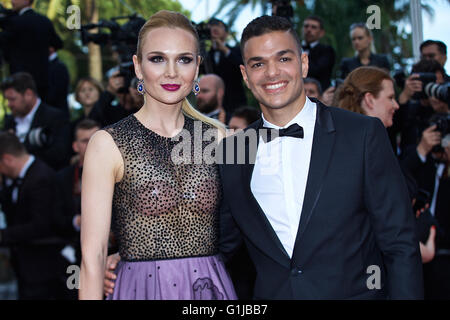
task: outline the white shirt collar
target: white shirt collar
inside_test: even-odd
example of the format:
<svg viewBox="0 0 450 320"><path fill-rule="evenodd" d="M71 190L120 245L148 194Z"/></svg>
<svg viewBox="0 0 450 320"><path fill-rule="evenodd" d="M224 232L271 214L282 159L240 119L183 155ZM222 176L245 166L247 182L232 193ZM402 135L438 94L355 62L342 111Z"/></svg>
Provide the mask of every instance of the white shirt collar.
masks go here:
<svg viewBox="0 0 450 320"><path fill-rule="evenodd" d="M262 118L264 127L280 129L282 128L286 128L295 123L296 123L303 127L314 127L315 123L315 105L307 96L303 107L300 112L283 127L280 127L267 121L264 117L264 114L262 114Z"/></svg>
<svg viewBox="0 0 450 320"><path fill-rule="evenodd" d="M315 41L309 44L310 47L313 48L319 44L319 40L318 40L316 41ZM302 42L302 46L303 46L307 45L306 41L303 40Z"/></svg>
<svg viewBox="0 0 450 320"><path fill-rule="evenodd" d="M49 61L51 61L57 58L57 52L52 53L49 57Z"/></svg>
<svg viewBox="0 0 450 320"><path fill-rule="evenodd" d="M31 123L38 108L41 103L41 99L39 98L38 97L36 103L31 110L26 116L22 117L15 117L16 121L18 119L23 122L24 121L26 120L30 122Z"/></svg>
<svg viewBox="0 0 450 320"><path fill-rule="evenodd" d="M217 109L205 115L207 116L212 118L212 117L216 116L221 112L219 111L221 110Z"/></svg>
<svg viewBox="0 0 450 320"><path fill-rule="evenodd" d="M18 14L21 15L25 13L26 11L31 10L33 9L30 7L25 7L21 9Z"/></svg>
<svg viewBox="0 0 450 320"><path fill-rule="evenodd" d="M35 158L33 155L30 155L28 160L23 167L19 174L18 178L24 178L29 168L32 164L34 162Z"/></svg>

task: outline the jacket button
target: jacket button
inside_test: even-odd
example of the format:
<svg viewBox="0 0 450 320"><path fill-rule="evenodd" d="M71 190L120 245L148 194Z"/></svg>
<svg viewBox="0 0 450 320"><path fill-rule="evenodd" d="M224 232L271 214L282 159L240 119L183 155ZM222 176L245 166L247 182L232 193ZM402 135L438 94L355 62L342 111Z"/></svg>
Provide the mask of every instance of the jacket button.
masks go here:
<svg viewBox="0 0 450 320"><path fill-rule="evenodd" d="M293 268L292 270L291 268L291 275L294 276L299 275L297 274L302 274L302 270L301 270L297 268Z"/></svg>

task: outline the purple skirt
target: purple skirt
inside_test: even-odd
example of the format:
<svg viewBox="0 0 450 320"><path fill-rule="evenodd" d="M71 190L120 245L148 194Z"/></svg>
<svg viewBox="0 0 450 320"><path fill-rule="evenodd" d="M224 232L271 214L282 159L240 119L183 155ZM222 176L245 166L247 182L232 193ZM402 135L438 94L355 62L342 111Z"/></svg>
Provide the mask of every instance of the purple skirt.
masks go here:
<svg viewBox="0 0 450 320"><path fill-rule="evenodd" d="M224 264L216 254L215 256L195 257L165 260L134 262L120 261L116 269L116 273L117 277L115 281L114 292L107 297L107 300L236 300L237 298L233 285Z"/></svg>

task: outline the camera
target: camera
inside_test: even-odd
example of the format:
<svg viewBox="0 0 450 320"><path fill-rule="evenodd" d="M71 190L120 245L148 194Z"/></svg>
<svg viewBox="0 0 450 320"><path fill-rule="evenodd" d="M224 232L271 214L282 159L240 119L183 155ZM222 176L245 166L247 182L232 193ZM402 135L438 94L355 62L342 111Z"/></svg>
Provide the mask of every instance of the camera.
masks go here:
<svg viewBox="0 0 450 320"><path fill-rule="evenodd" d="M423 99L427 99L428 97L424 90L425 87L429 84L434 84L436 81L436 75L433 73L425 72L416 73L420 76L416 79L422 82L422 91L420 92L416 92L413 96L412 98L418 100Z"/></svg>
<svg viewBox="0 0 450 320"><path fill-rule="evenodd" d="M209 40L211 40L211 36L210 27L208 23L204 22L196 23L192 21L191 22L195 28L198 34L199 38L200 41Z"/></svg>
<svg viewBox="0 0 450 320"><path fill-rule="evenodd" d="M449 133L450 125L450 114L444 113L438 113L432 115L429 121L429 126L436 125L436 127L435 131L439 131L441 133L442 137L448 134Z"/></svg>
<svg viewBox="0 0 450 320"><path fill-rule="evenodd" d="M27 135L27 139L30 145L34 147L38 147L40 148L45 147L51 144L52 142L50 134L49 129L44 127L37 127L39 128L34 128L29 131Z"/></svg>
<svg viewBox="0 0 450 320"><path fill-rule="evenodd" d="M448 82L444 84L428 83L426 84L423 91L429 97L434 97L442 101L446 102L450 107L450 83Z"/></svg>
<svg viewBox="0 0 450 320"><path fill-rule="evenodd" d="M273 15L283 17L289 20L293 19L294 12L293 8L291 4L291 1L287 0L271 0L273 8L275 6L276 8L274 12L273 11Z"/></svg>
<svg viewBox="0 0 450 320"><path fill-rule="evenodd" d="M140 30L146 21L135 14L128 16L123 16L111 18L110 20L100 20L99 23L93 24L89 24L81 26L81 38L83 45L92 42L101 45L111 44L112 49L119 54L119 63L120 76L124 78L124 86L117 91L120 93L124 93L128 92L128 88L131 80L134 76L134 70L132 60L132 56L135 54ZM111 33L90 33L87 31L95 28L104 29L109 29ZM127 23L121 25L116 21L122 19L128 19Z"/></svg>

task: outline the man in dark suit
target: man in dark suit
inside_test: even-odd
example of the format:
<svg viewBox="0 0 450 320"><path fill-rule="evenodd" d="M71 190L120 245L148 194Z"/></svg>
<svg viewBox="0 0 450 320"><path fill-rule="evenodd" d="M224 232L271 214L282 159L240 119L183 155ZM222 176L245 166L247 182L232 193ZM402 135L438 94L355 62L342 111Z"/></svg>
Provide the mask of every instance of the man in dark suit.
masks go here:
<svg viewBox="0 0 450 320"><path fill-rule="evenodd" d="M76 125L74 135L75 138L72 144L73 149L77 155L77 161L71 165L61 170L57 173L62 192L64 209L62 210L64 214L64 222L62 225L62 229L66 235L70 238L72 247L75 253L75 261L71 261L75 264L80 265L81 261L80 233L81 219L81 180L83 168L84 157L88 143L93 134L100 129L100 124L93 120L89 119L83 119Z"/></svg>
<svg viewBox="0 0 450 320"><path fill-rule="evenodd" d="M309 66L308 77L316 79L320 82L324 92L330 85L330 80L335 60L335 50L330 46L319 43L320 39L325 35L325 31L322 19L316 16L309 16L304 20L302 32L303 34L303 38L302 47L304 52L308 54Z"/></svg>
<svg viewBox="0 0 450 320"><path fill-rule="evenodd" d="M253 124L243 133L226 138L222 144L223 158L219 156L223 193L221 216L221 250L227 257L243 240L256 269L255 299L419 299L423 297L421 260L412 211L405 182L382 123L377 119L326 106L305 96L302 78L308 74L308 56L301 53L300 42L289 21L280 17L263 16L252 21L244 30L241 41L244 63L241 69L244 80L260 104L263 118Z"/></svg>
<svg viewBox="0 0 450 320"><path fill-rule="evenodd" d="M70 78L68 70L65 64L59 60L58 56L57 51L62 48L62 41L58 38L53 38L51 45L49 48L49 83L48 98L46 102L50 105L62 111L68 118L70 117L68 105L67 98L69 92L69 88Z"/></svg>
<svg viewBox="0 0 450 320"><path fill-rule="evenodd" d="M441 133L435 130L435 125L423 131L420 142L417 147L413 146L406 149L402 161L403 166L409 170L416 181L419 188L428 192L429 196L429 207L428 211L429 217L424 221L428 227L432 224L437 228L436 233L435 254L432 260L424 265L424 287L425 299L450 299L450 276L449 272L450 264L450 200L449 196L450 192L449 163L450 165L450 137L441 138ZM444 148L436 148L441 145Z"/></svg>
<svg viewBox="0 0 450 320"><path fill-rule="evenodd" d="M65 270L62 269L62 258L60 252L65 242L56 235L54 222L59 212L58 191L55 172L44 163L28 153L25 148L14 134L3 131L0 135L0 173L4 179L0 194L0 203L6 216L7 228L0 230L0 246L10 246L12 264L18 280L19 299L57 299L63 285L62 276Z"/></svg>
<svg viewBox="0 0 450 320"><path fill-rule="evenodd" d="M0 33L0 46L10 67L10 73L27 72L32 75L36 83L39 95L44 101L47 101L48 87L48 50L50 43L52 37L58 37L50 20L46 17L37 13L31 8L34 0L12 0L12 7L16 14L9 18L7 22L3 27L3 32Z"/></svg>
<svg viewBox="0 0 450 320"><path fill-rule="evenodd" d="M4 96L8 101L8 105L12 114L5 117L3 129L15 132L28 151L45 162L54 169L57 170L67 165L70 157L70 133L68 118L63 112L45 104L41 100L38 96L35 84L30 74L20 72L13 75L4 81L1 86Z"/></svg>
<svg viewBox="0 0 450 320"><path fill-rule="evenodd" d="M225 92L223 100L223 104L228 122L234 110L241 106L246 105L247 101L243 84L239 69L239 65L242 64L242 59L239 46L233 47L226 44L226 42L228 35L228 27L223 21L213 18L208 22L211 34L212 47L207 56L207 61L210 65L212 70L206 70L202 73L215 73L225 82Z"/></svg>

